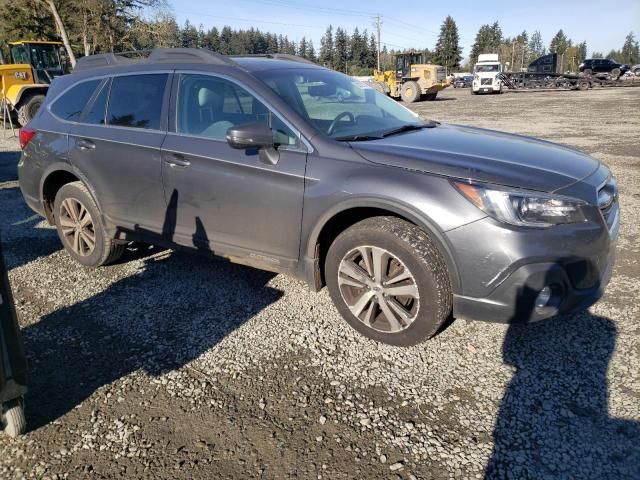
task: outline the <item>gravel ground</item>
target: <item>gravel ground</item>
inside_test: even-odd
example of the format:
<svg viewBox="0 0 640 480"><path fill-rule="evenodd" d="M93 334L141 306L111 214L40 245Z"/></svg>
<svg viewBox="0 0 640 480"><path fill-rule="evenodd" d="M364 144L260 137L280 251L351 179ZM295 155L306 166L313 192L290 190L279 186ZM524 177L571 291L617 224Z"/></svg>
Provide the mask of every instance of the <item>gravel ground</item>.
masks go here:
<svg viewBox="0 0 640 480"><path fill-rule="evenodd" d="M148 248L131 249L120 264L97 270L80 269L61 248L55 232L25 207L15 180L16 140L0 140L0 226L32 375L26 410L30 432L18 440L0 437L0 478L325 478L372 478L421 479L475 478L640 479L640 303L640 113L640 88L471 97L468 90L446 90L437 101L412 106L424 117L533 135L581 148L611 166L620 184L623 217L617 267L605 297L588 311L521 327L456 320L430 342L407 349L388 347L360 337L340 319L325 290L315 295L297 280L184 253Z"/></svg>

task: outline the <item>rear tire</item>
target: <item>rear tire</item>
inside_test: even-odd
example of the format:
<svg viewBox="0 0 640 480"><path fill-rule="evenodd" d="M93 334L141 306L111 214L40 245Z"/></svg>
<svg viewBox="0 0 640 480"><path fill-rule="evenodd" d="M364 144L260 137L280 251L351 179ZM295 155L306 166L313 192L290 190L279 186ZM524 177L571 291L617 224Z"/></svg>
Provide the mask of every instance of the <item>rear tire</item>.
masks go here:
<svg viewBox="0 0 640 480"><path fill-rule="evenodd" d="M415 345L433 336L449 316L452 308L452 296L449 276L445 261L429 235L416 226L396 217L373 217L359 222L342 232L330 246L325 263L325 276L329 292L339 312L352 327L367 337L390 345L403 346Z"/></svg>
<svg viewBox="0 0 640 480"><path fill-rule="evenodd" d="M122 254L126 248L125 244L119 243L106 235L100 212L96 203L86 186L80 181L67 184L60 188L55 198L54 209L54 217L59 237L63 245L72 258L83 265L90 267L99 267L116 261Z"/></svg>
<svg viewBox="0 0 640 480"><path fill-rule="evenodd" d="M403 102L410 103L416 102L421 96L421 91L420 87L417 82L413 81L408 81L402 85L401 92L401 97Z"/></svg>
<svg viewBox="0 0 640 480"><path fill-rule="evenodd" d="M18 119L18 123L23 127L25 126L33 119L44 102L45 96L41 94L32 93L30 94L20 102L20 105L17 110Z"/></svg>
<svg viewBox="0 0 640 480"><path fill-rule="evenodd" d="M2 418L2 425L5 433L11 437L14 438L25 433L26 429L26 420L22 400L17 399L7 403L4 407L4 412Z"/></svg>

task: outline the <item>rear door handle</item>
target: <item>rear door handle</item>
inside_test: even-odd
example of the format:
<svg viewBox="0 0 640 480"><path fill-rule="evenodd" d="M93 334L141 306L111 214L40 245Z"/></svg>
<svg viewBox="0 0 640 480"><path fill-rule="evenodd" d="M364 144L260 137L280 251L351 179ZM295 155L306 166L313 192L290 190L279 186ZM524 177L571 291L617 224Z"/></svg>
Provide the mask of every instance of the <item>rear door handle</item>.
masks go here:
<svg viewBox="0 0 640 480"><path fill-rule="evenodd" d="M165 154L165 162L172 167L180 166L181 167L187 167L191 165L191 162L185 159L183 155L175 153Z"/></svg>
<svg viewBox="0 0 640 480"><path fill-rule="evenodd" d="M77 146L82 150L90 150L95 149L95 143L89 140L85 139L80 139L78 140L77 141Z"/></svg>

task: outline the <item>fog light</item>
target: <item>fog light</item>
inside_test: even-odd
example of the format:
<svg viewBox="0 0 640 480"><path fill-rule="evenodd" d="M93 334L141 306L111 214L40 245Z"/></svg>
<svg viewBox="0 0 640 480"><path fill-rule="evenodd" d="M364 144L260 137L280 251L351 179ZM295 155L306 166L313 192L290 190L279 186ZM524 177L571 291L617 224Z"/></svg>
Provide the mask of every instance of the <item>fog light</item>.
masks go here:
<svg viewBox="0 0 640 480"><path fill-rule="evenodd" d="M545 286L539 293L536 299L536 308L542 308L548 305L551 299L552 295L552 288L549 286Z"/></svg>

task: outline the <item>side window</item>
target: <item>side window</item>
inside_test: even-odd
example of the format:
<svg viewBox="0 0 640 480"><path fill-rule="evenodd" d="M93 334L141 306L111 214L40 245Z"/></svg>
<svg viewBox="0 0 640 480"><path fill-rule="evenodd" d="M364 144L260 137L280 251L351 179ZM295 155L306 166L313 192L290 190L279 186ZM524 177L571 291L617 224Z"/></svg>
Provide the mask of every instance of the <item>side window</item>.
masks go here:
<svg viewBox="0 0 640 480"><path fill-rule="evenodd" d="M148 129L160 129L163 99L168 76L167 74L147 74L113 77L109 98L107 116L107 121L109 125Z"/></svg>
<svg viewBox="0 0 640 480"><path fill-rule="evenodd" d="M51 107L51 112L56 116L64 120L73 121L78 121L83 110L91 98L101 81L100 79L82 82L71 88L54 102Z"/></svg>
<svg viewBox="0 0 640 480"><path fill-rule="evenodd" d="M207 75L189 74L181 74L179 83L178 93L176 129L178 133L193 135L219 140L225 140L227 130L231 127L248 123L259 122L270 123L274 134L274 142L279 145L285 145L296 146L298 141L297 136L260 101L241 87L228 80Z"/></svg>
<svg viewBox="0 0 640 480"><path fill-rule="evenodd" d="M110 86L110 82L106 81L102 86L97 95L94 95L94 99L88 104L80 120L83 123L95 125L104 125L105 121L105 113Z"/></svg>

